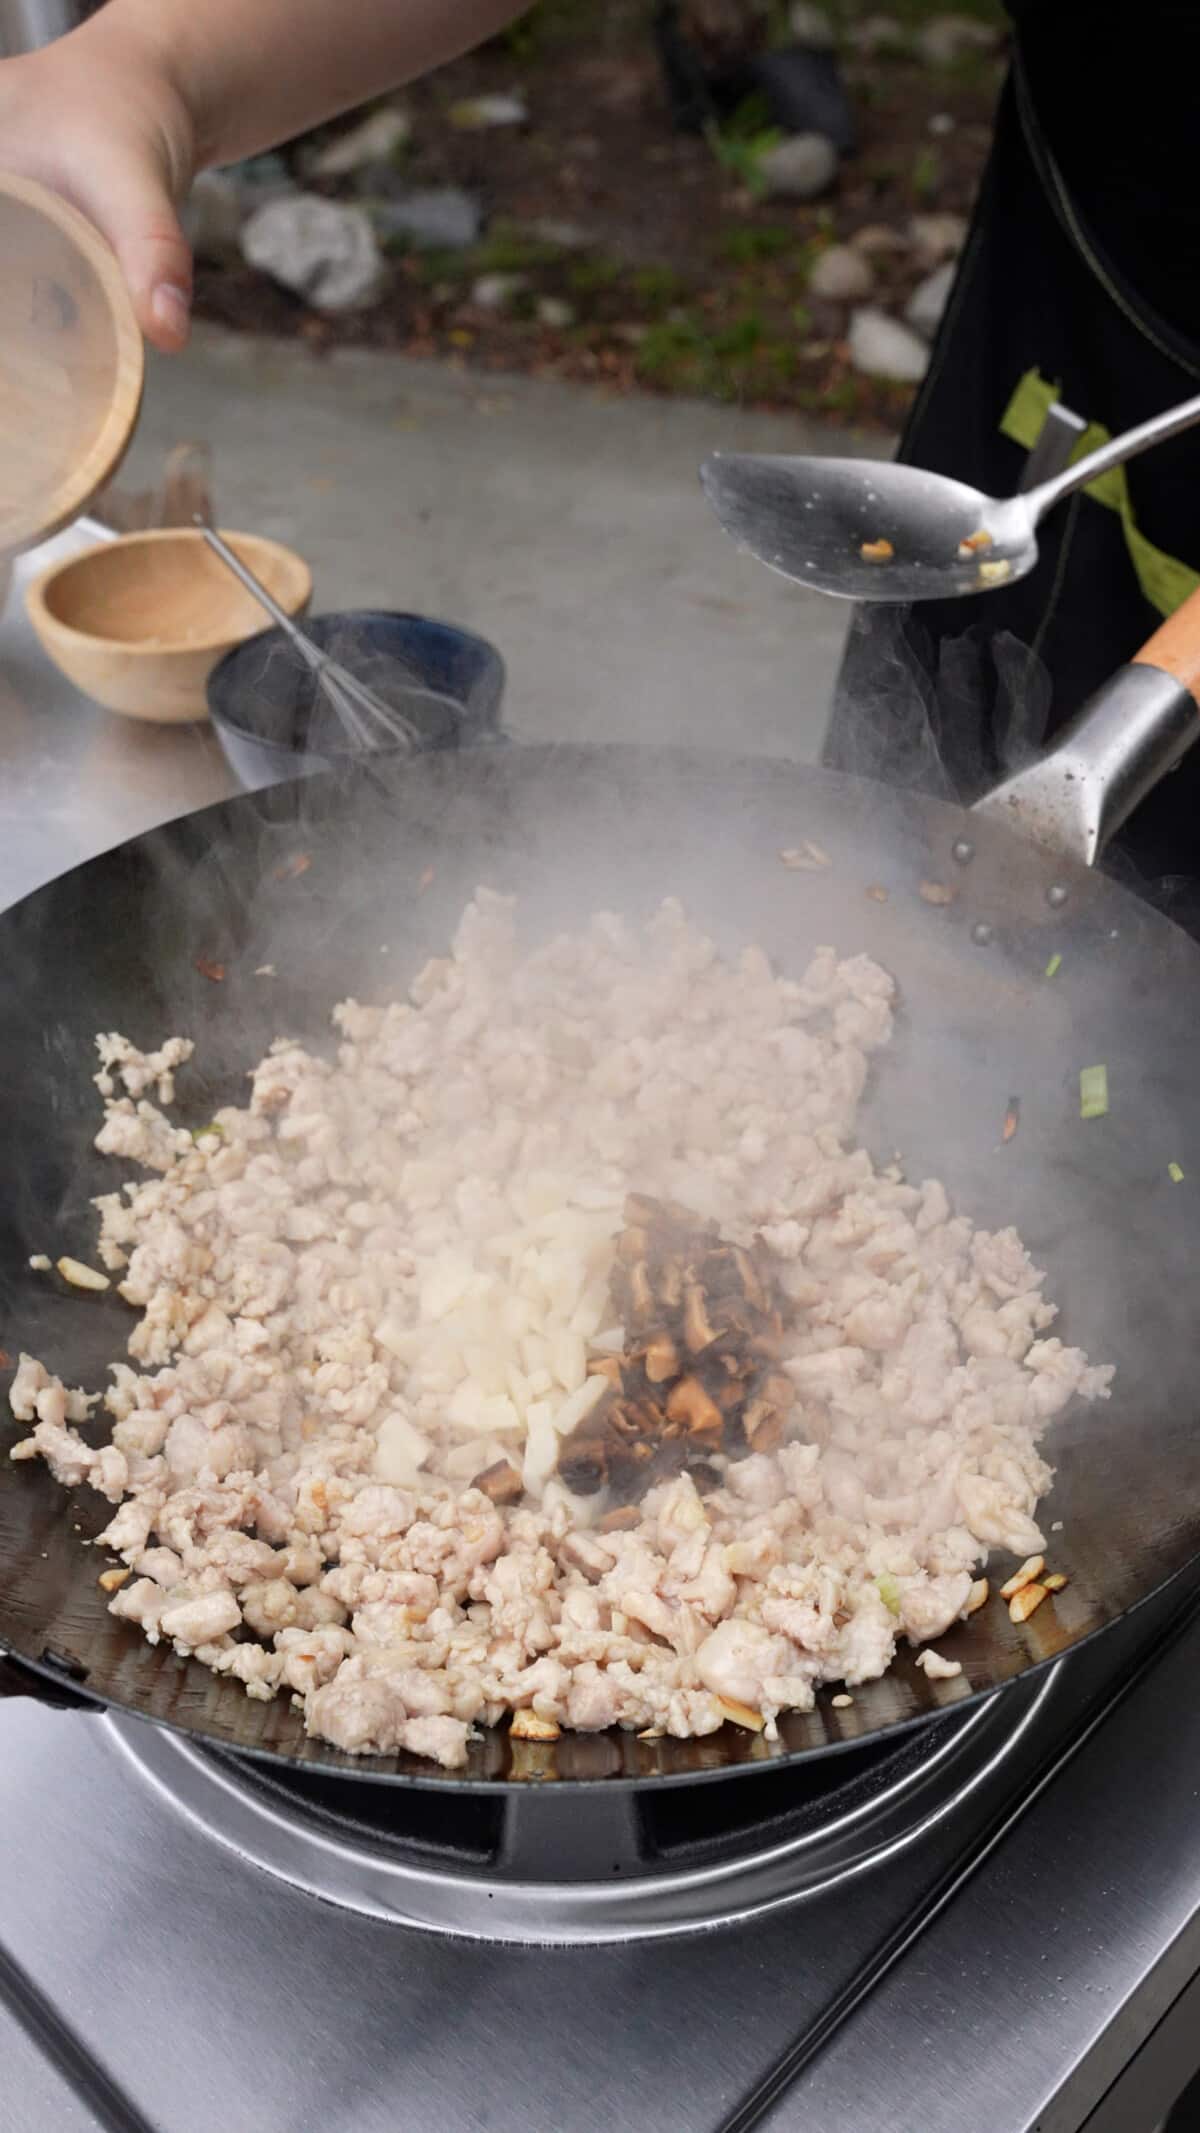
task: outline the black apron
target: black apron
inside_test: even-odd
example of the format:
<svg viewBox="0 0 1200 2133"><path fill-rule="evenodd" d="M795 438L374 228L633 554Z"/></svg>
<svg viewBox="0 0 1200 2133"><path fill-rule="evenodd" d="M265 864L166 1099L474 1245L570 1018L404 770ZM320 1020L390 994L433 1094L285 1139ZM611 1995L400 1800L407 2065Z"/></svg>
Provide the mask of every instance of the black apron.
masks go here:
<svg viewBox="0 0 1200 2133"><path fill-rule="evenodd" d="M993 148L953 290L898 456L1004 495L1020 484L1026 449L1001 427L1021 379L1037 372L1074 413L1115 433L1200 390L1200 342L1152 308L1095 234L1052 149L1036 98L1067 94L1054 77L1055 50L1033 75L1020 51L1001 99ZM1015 586L972 599L857 611L823 755L829 765L969 801L1061 724L1155 630L1163 615L1139 582L1121 515L1082 494L1043 521L1038 568ZM1200 851L1200 748L1141 807L1110 853L1110 864L1200 932ZM1131 464L1125 478L1137 531L1170 559L1200 570L1200 431L1190 432ZM1194 121L1180 137L1179 186L1146 254L1148 283L1169 299L1171 250L1183 217L1191 253L1178 261L1180 300L1171 317L1200 325L1199 225L1185 171L1194 143ZM1087 152L1095 138L1074 117L1090 90L1086 53L1063 143L1092 215L1104 215L1104 189ZM1108 218L1127 253L1132 242L1129 186ZM1169 183L1170 142L1159 160L1160 182Z"/></svg>

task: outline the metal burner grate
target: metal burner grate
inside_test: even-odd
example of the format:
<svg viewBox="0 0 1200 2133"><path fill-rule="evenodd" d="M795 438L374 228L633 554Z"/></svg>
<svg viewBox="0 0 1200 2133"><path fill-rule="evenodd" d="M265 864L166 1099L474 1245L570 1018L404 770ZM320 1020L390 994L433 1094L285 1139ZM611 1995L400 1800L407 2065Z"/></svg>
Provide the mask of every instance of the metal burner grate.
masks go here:
<svg viewBox="0 0 1200 2133"><path fill-rule="evenodd" d="M299 1888L357 1912L430 1931L485 1940L542 1944L618 1942L694 1932L795 1904L886 1860L928 1832L1017 1752L1057 1692L1061 1666L894 1744L877 1743L811 1773L802 1765L690 1788L663 1785L517 1786L464 1794L462 1787L377 1787L295 1774L281 1780L269 1767L199 1749L174 1733L112 1716L106 1721L114 1745L178 1811L238 1856Z"/></svg>

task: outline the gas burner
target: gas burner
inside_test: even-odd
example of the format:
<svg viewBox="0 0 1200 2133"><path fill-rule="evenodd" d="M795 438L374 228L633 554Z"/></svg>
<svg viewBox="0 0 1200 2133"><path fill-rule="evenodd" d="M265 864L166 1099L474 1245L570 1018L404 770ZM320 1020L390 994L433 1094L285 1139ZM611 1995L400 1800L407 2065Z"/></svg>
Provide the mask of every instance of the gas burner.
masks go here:
<svg viewBox="0 0 1200 2133"><path fill-rule="evenodd" d="M236 1855L294 1886L353 1911L432 1932L513 1944L589 1944L659 1938L728 1924L800 1902L895 1856L942 1821L1019 1751L1057 1698L1062 1663L1044 1675L892 1742L875 1740L835 1757L697 1784L557 1783L470 1789L460 1785L377 1786L298 1770L281 1778L272 1767L194 1746L180 1734L113 1715L106 1722L113 1743L172 1807Z"/></svg>

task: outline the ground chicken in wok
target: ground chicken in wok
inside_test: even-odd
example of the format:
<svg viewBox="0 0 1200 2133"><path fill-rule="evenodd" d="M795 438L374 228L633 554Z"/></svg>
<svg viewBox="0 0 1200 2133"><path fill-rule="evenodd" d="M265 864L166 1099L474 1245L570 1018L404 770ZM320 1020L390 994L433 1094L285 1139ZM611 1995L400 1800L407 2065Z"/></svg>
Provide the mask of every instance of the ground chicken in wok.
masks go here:
<svg viewBox="0 0 1200 2133"><path fill-rule="evenodd" d="M885 1672L901 1639L925 1646L953 1625L990 1550L1027 1554L1042 1545L1035 1510L1052 1477L1038 1447L1047 1425L1072 1399L1106 1397L1110 1375L1051 1334L1055 1312L1016 1232L986 1233L952 1212L942 1185L876 1167L854 1136L869 1060L891 1034L893 982L873 961L820 948L799 980L779 977L755 947L729 962L671 901L641 930L610 914L522 955L509 901L481 890L452 944L393 1005L342 1004L336 1061L282 1038L250 1076L250 1098L193 1135L166 1115L193 1045L179 1037L146 1055L115 1033L100 1037L101 1150L139 1165L140 1178L101 1198L100 1256L138 1318L104 1399L112 1436L95 1427L98 1402L23 1356L10 1394L14 1416L32 1429L10 1456L44 1458L64 1485L90 1484L116 1507L101 1542L130 1566L111 1611L262 1697L291 1693L311 1733L348 1751L401 1751L461 1765L471 1728L518 1714L517 1730L626 1728L685 1737L810 1707L822 1682L851 1687ZM650 1297L636 1326L631 1209L654 1247L654 1207L673 1209L680 1272L702 1296ZM635 1361L649 1449L640 1478L615 1452Z"/></svg>

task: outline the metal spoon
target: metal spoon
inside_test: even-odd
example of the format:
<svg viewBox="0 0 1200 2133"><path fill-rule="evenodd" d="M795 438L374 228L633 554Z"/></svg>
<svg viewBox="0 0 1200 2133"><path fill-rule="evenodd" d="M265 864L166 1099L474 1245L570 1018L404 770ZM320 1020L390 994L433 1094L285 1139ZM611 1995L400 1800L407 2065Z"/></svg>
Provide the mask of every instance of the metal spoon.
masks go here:
<svg viewBox="0 0 1200 2133"><path fill-rule="evenodd" d="M745 549L779 573L811 589L853 600L897 603L960 596L997 589L1024 576L1037 563L1037 525L1055 503L1151 446L1200 422L1199 395L1131 429L1075 463L1063 473L1009 499L993 499L963 483L917 467L867 459L717 453L705 461L700 472L704 490L724 529Z"/></svg>

